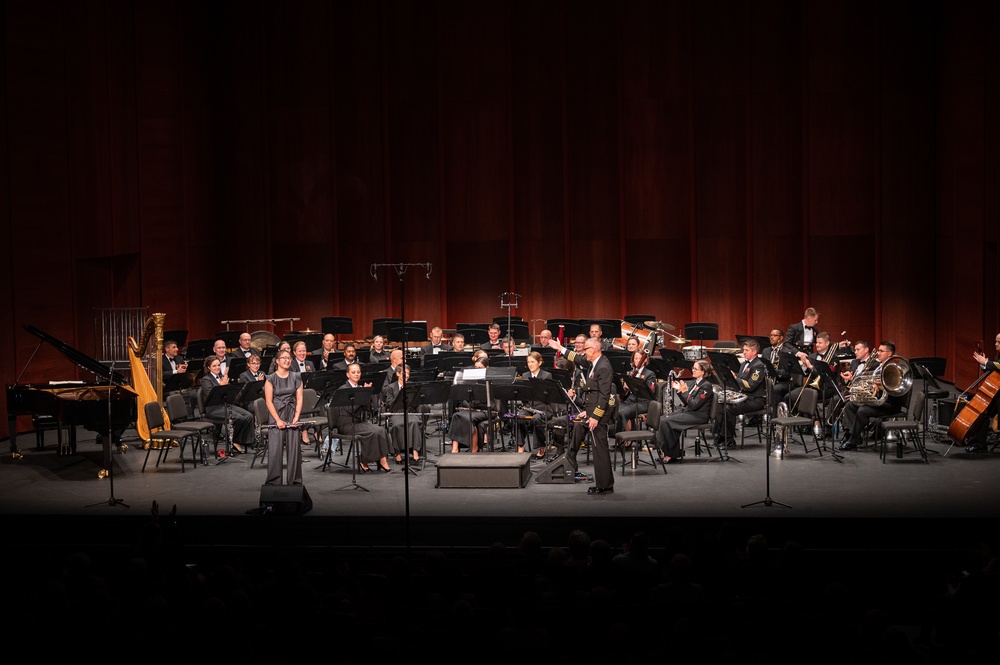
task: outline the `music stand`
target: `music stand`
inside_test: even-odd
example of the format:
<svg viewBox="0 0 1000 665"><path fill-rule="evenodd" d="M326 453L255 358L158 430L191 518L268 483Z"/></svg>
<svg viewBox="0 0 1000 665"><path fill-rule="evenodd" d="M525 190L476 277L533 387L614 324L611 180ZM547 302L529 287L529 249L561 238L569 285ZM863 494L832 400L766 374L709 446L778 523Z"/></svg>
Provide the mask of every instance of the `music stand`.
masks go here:
<svg viewBox="0 0 1000 665"><path fill-rule="evenodd" d="M835 391L842 401L848 401L846 397L842 394L837 384L835 376L828 365L822 361L813 362L813 370L821 376L820 384L822 387L824 380L833 386ZM813 415L822 423L826 422L825 410L822 406L823 402L823 390L817 388L819 394L817 402L821 413ZM839 455L835 446L831 445L828 450L830 451L833 459L839 463L843 463L843 456ZM826 438L824 435L824 448L826 443Z"/></svg>
<svg viewBox="0 0 1000 665"><path fill-rule="evenodd" d="M403 345L404 357L410 341L423 341L428 339L427 326L425 321L423 322L408 322L404 324L392 324L388 326L389 332L388 338L390 342L401 342Z"/></svg>
<svg viewBox="0 0 1000 665"><path fill-rule="evenodd" d="M403 323L401 318L386 317L384 318L377 318L373 319L372 328L372 337L380 335L387 339L389 337L389 325L402 325Z"/></svg>
<svg viewBox="0 0 1000 665"><path fill-rule="evenodd" d="M232 409L233 405L237 404L245 385L234 383L225 385L218 385L213 387L205 401L204 406L207 412L208 408L221 405L225 407L226 413L227 438L226 455L217 461L216 466L231 459L234 430L233 426Z"/></svg>
<svg viewBox="0 0 1000 665"><path fill-rule="evenodd" d="M243 331L237 331L227 330L216 333L215 340L222 339L225 343L227 349L239 347L239 338ZM213 345L214 347L214 340Z"/></svg>
<svg viewBox="0 0 1000 665"><path fill-rule="evenodd" d="M486 409L487 419L492 425L492 409L489 400L489 394L486 383L479 383L465 382L451 385L449 392L449 401L454 402L466 401L469 405L468 410L468 418L470 429L470 451L472 444L472 436L474 435L476 427L472 420L472 412L480 409L473 407L474 403L486 403ZM492 446L492 436L490 442Z"/></svg>
<svg viewBox="0 0 1000 665"><path fill-rule="evenodd" d="M168 376L163 383L163 392L165 395L172 392L179 392L191 387L191 380L188 373L175 373Z"/></svg>
<svg viewBox="0 0 1000 665"><path fill-rule="evenodd" d="M363 387L351 388L347 387L333 391L328 407L346 407L351 409L353 421L359 403L365 405L370 403L373 391L371 387ZM350 484L335 490L354 489L369 492L368 489L358 484L356 478L357 469L360 464L360 451L358 447L358 433L346 433L351 439L346 457L350 460L352 453L354 457L351 465L352 473L352 479ZM323 469L327 465L333 446L328 446ZM355 420L355 425L359 422Z"/></svg>
<svg viewBox="0 0 1000 665"><path fill-rule="evenodd" d="M303 387L312 389L319 393L324 392L327 386L335 381L335 370L324 370L322 371L305 372L301 373L303 382ZM341 378L346 379L346 371Z"/></svg>
<svg viewBox="0 0 1000 665"><path fill-rule="evenodd" d="M718 331L719 327L717 323L689 323L685 325L685 338L689 340L698 340L700 344L705 340L718 341Z"/></svg>
<svg viewBox="0 0 1000 665"><path fill-rule="evenodd" d="M753 339L758 342L758 354L762 354L764 350L771 345L769 337L756 335L737 334L735 339L738 346L741 350L746 340Z"/></svg>
<svg viewBox="0 0 1000 665"><path fill-rule="evenodd" d="M653 400L654 396L650 390L647 382L640 378L627 375L624 375L622 380L631 392L636 395L637 399Z"/></svg>
<svg viewBox="0 0 1000 665"><path fill-rule="evenodd" d="M483 327L466 324L458 324L457 328L457 332L462 333L465 339L466 346L478 346L489 341L488 327Z"/></svg>
<svg viewBox="0 0 1000 665"><path fill-rule="evenodd" d="M254 382L239 384L242 388L237 398L239 405L247 410L252 411L252 405L255 400L264 397L264 388L265 380L259 380Z"/></svg>
<svg viewBox="0 0 1000 665"><path fill-rule="evenodd" d="M581 327L580 321L576 319L551 319L546 321L546 327L552 334L554 339L558 339L558 327L563 325L564 345L572 347L572 340L578 335L582 333L587 334Z"/></svg>
<svg viewBox="0 0 1000 665"><path fill-rule="evenodd" d="M452 387L451 383L447 381L432 381L423 383L408 384L408 403L407 408L412 412L429 417L430 406L436 404L446 404ZM428 455L425 445L424 456L420 459L426 459ZM444 428L442 428L442 451L443 447ZM427 407L428 411L421 411L421 407ZM425 438L426 436L426 420L425 422ZM447 413L446 407L443 413Z"/></svg>
<svg viewBox="0 0 1000 665"><path fill-rule="evenodd" d="M321 329L324 334L333 334L336 338L336 343L339 349L340 338L340 334L346 334L353 333L353 322L351 317L335 316L330 316L321 318Z"/></svg>
<svg viewBox="0 0 1000 665"><path fill-rule="evenodd" d="M531 401L534 394L532 388L527 382L521 381L510 384L504 384L494 385L492 388L493 399L497 399L508 405L507 413L513 419L517 421L516 410L511 407L513 402L520 402ZM518 440L520 431L515 422L514 433L515 445L519 447ZM492 439L490 450L493 450Z"/></svg>
<svg viewBox="0 0 1000 665"><path fill-rule="evenodd" d="M247 359L241 355L240 356L227 358L227 368L226 372L233 381L237 381L242 374L247 368Z"/></svg>
<svg viewBox="0 0 1000 665"><path fill-rule="evenodd" d="M689 371L693 368L694 362L686 359L681 352L672 349L660 348L661 359L651 358L648 365L659 380L663 380L667 387L665 400L660 403L669 404L673 409L676 393L672 385L674 380L679 380L681 373L685 370Z"/></svg>
<svg viewBox="0 0 1000 665"><path fill-rule="evenodd" d="M716 370L715 375L721 383L723 390L722 407L723 417L721 437L716 438L724 440L728 432L728 403L724 397L730 392L739 392L739 385L732 374L739 371L739 363L734 355L715 351L707 351L708 356ZM728 453L728 448L724 449L718 442L717 447L721 461L741 461L732 457Z"/></svg>

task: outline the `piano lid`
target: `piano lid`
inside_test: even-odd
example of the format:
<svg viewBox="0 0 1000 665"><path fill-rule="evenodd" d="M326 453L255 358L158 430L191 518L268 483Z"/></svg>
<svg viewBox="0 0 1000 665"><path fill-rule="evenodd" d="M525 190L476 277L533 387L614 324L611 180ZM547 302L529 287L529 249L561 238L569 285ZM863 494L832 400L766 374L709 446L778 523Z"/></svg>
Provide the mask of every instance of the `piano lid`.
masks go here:
<svg viewBox="0 0 1000 665"><path fill-rule="evenodd" d="M110 368L98 361L52 336L29 324L23 324L25 330L53 346L72 362L84 370L94 374L105 382L111 382L117 385L130 385L130 381L123 375L116 371L112 372Z"/></svg>

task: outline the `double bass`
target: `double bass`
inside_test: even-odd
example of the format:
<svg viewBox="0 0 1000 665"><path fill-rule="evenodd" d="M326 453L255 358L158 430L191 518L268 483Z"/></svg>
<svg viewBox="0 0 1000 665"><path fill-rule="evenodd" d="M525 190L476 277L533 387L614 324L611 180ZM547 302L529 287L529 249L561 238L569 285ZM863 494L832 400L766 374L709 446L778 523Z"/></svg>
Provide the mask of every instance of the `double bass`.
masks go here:
<svg viewBox="0 0 1000 665"><path fill-rule="evenodd" d="M985 373L963 392L968 395L973 390L977 391L959 411L950 425L948 431L948 437L957 443L961 443L965 439L975 422L981 417L985 415L1000 388L1000 372L994 370Z"/></svg>

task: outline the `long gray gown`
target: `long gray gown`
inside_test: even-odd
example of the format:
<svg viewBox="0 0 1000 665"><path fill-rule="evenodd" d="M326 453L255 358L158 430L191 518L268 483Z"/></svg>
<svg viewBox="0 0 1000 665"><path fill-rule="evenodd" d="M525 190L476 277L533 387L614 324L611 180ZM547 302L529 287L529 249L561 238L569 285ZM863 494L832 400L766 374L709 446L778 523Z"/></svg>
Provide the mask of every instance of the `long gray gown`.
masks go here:
<svg viewBox="0 0 1000 665"><path fill-rule="evenodd" d="M281 484L282 474L282 447L286 452L286 484L302 484L302 476L301 435L298 429L280 429L273 427L268 432L268 457L266 483ZM268 374L265 380L273 385L272 401L276 410L283 421L290 423L295 416L297 388L303 383L301 373L290 372L287 378L282 378L276 373ZM269 411L269 424L275 426L276 422Z"/></svg>

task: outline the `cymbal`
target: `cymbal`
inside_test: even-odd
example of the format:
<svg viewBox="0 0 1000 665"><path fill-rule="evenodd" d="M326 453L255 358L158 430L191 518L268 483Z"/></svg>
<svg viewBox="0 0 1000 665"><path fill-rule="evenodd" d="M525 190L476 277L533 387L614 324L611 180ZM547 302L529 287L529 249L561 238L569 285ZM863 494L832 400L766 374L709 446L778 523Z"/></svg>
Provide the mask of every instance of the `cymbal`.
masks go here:
<svg viewBox="0 0 1000 665"><path fill-rule="evenodd" d="M674 326L664 323L661 321L645 321L644 324L646 326L658 330L670 331L675 330Z"/></svg>
<svg viewBox="0 0 1000 665"><path fill-rule="evenodd" d="M675 338L677 339L669 340L676 344L689 344L690 342L691 341L683 338Z"/></svg>

